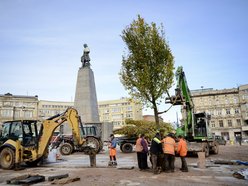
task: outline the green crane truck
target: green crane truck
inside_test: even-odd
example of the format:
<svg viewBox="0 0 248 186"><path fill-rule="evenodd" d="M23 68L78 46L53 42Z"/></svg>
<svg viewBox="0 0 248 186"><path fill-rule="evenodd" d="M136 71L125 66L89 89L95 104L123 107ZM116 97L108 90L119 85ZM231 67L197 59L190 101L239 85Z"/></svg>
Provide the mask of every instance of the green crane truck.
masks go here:
<svg viewBox="0 0 248 186"><path fill-rule="evenodd" d="M205 112L197 113L194 112L194 106L190 91L187 83L185 74L182 66L178 66L176 73L176 77L177 85L175 91L175 95L168 98L166 98L166 103L170 103L173 105L181 105L183 110L184 115L183 118L183 122L181 126L177 128L176 132L176 136L180 135L184 136L188 143L188 152L205 152L206 158L211 153L218 154L219 149L219 145L212 135L211 131L209 127L209 121L212 117Z"/></svg>

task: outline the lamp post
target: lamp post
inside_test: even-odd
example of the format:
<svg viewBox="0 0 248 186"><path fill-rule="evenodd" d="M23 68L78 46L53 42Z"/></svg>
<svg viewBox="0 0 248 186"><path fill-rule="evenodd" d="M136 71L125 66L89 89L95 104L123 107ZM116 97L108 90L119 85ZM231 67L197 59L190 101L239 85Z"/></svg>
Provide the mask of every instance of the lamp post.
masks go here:
<svg viewBox="0 0 248 186"><path fill-rule="evenodd" d="M15 120L15 114L16 108L17 107L13 106L13 115L12 120Z"/></svg>

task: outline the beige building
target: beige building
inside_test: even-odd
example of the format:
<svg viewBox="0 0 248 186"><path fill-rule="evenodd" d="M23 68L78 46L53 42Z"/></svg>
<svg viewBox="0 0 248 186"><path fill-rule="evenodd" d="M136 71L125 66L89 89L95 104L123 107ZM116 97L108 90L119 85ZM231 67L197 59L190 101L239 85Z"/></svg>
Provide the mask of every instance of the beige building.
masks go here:
<svg viewBox="0 0 248 186"><path fill-rule="evenodd" d="M236 140L242 135L243 138L248 136L248 85L242 85L237 88L218 90L208 89L192 90L191 92L195 110L196 113L205 111L207 113L211 115L210 125L212 132L216 135L220 135L224 136L228 140Z"/></svg>
<svg viewBox="0 0 248 186"><path fill-rule="evenodd" d="M113 122L114 128L118 128L123 126L124 124L125 126L125 119L131 119L138 120L142 120L142 105L135 102L127 98L123 98L116 100L100 101L98 102L99 116L101 122Z"/></svg>
<svg viewBox="0 0 248 186"><path fill-rule="evenodd" d="M36 120L38 117L38 96L30 96L16 95L12 95L11 93L8 93L4 94L0 94L0 123L11 120L32 119Z"/></svg>
<svg viewBox="0 0 248 186"><path fill-rule="evenodd" d="M39 103L38 107L39 115L38 115L40 120L43 120L60 113L63 113L69 107L73 107L74 103L75 102L70 102L52 101L40 100Z"/></svg>
<svg viewBox="0 0 248 186"><path fill-rule="evenodd" d="M13 95L9 93L0 96L0 123L8 120L27 119L43 120L60 113L64 112L68 107L72 107L74 104L74 102L49 101L45 100L38 100L38 96L23 96ZM113 123L114 127L116 128L123 126L125 123L125 119L142 120L142 105L135 102L127 98L122 98L118 100L99 101L98 104L100 122L109 123L109 122Z"/></svg>

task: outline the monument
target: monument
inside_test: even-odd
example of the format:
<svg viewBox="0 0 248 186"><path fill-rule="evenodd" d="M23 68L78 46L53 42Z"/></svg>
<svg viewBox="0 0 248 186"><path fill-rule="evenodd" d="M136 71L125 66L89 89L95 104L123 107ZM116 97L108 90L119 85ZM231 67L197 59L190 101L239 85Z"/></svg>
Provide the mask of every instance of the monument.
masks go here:
<svg viewBox="0 0 248 186"><path fill-rule="evenodd" d="M90 59L89 55L90 51L87 45L88 44L84 44L84 48L82 57L81 58L82 65L79 69L78 72L76 88L74 104L74 107L77 109L83 123L97 123L101 122L99 120L98 105L96 91L94 78L94 74L90 66Z"/></svg>

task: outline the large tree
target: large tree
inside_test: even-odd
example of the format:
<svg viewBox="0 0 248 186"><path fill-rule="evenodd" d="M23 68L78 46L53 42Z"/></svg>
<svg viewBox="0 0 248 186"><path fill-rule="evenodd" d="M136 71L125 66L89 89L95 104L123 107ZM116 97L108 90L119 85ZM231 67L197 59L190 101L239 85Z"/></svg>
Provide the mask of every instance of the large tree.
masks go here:
<svg viewBox="0 0 248 186"><path fill-rule="evenodd" d="M123 85L132 97L142 102L144 105L153 109L157 128L159 128L159 114L163 112L159 112L158 107L164 97L166 92L171 88L173 81L174 58L170 49L168 43L165 38L165 33L163 29L163 25L157 27L157 25L153 22L149 25L139 14L137 20L133 20L133 22L123 30L121 36L127 47L127 50L122 57L122 67L120 73L120 79Z"/></svg>

